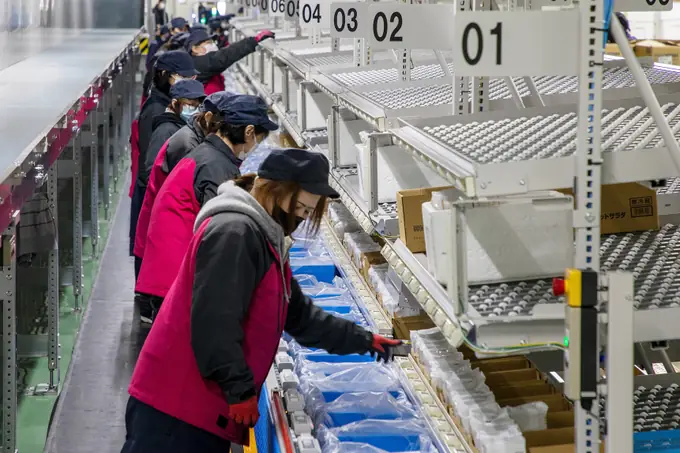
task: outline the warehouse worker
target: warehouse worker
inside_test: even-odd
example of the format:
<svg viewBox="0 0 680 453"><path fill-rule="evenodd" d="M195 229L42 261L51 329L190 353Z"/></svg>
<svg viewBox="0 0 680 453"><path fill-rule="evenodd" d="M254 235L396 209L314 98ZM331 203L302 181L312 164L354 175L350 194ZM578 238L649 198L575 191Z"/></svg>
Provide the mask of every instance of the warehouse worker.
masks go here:
<svg viewBox="0 0 680 453"><path fill-rule="evenodd" d="M223 121L217 133L207 136L202 144L189 153L173 170L159 191L152 208L141 269L134 291L151 297L151 303L156 313L174 280L192 236L192 226L201 206L216 195L218 186L225 181L240 176L239 168L246 155L265 139L270 131L276 130L278 126L269 119L265 102L259 97L247 95L235 95L228 98L219 111Z"/></svg>
<svg viewBox="0 0 680 453"><path fill-rule="evenodd" d="M163 113L153 118L153 130L146 153L145 172L149 175L154 162L160 151L166 144L170 137L189 122L193 122L193 117L198 111L198 107L205 97L203 86L198 80L187 79L178 81L170 88L171 102ZM136 237L135 235L135 247L133 251L135 258L135 275L138 276L141 265L142 254L137 254Z"/></svg>
<svg viewBox="0 0 680 453"><path fill-rule="evenodd" d="M261 32L255 37L245 38L219 50L213 36L203 28L198 28L191 31L187 44L187 50L191 53L196 68L199 72L198 80L204 83L206 95L225 90L223 72L233 64L255 51L258 43L269 38L274 38L274 34L267 30Z"/></svg>
<svg viewBox="0 0 680 453"><path fill-rule="evenodd" d="M169 16L166 10L166 5L165 0L158 0L158 1L152 10L154 17L154 22L157 29L168 23Z"/></svg>
<svg viewBox="0 0 680 453"><path fill-rule="evenodd" d="M170 89L174 83L185 78L194 78L197 74L190 56L185 51L171 51L158 56L153 68L152 82L148 97L141 109L138 119L138 154L137 175L131 203L130 226L130 255L133 256L133 250L136 226L148 179L148 174L145 168L146 154L152 133L154 117L163 113L171 102Z"/></svg>
<svg viewBox="0 0 680 453"><path fill-rule="evenodd" d="M171 34L170 29L167 25L163 25L160 30L160 31L153 41L150 43L148 53L146 59L146 68L147 72L151 70L152 64L152 60L157 51L165 44L167 43L170 38Z"/></svg>
<svg viewBox="0 0 680 453"><path fill-rule="evenodd" d="M175 17L170 22L170 30L173 35L188 32L190 27L187 21L182 17Z"/></svg>
<svg viewBox="0 0 680 453"><path fill-rule="evenodd" d="M226 100L235 94L225 92L211 94L200 106L198 113L183 127L168 139L166 145L161 148L149 172L149 178L137 225L133 252L136 260L135 266L139 260L139 270L145 253L147 235L152 209L159 191L171 171L179 161L202 142L207 135L218 132L221 122L220 109L224 109ZM150 296L136 292L135 301L140 310L141 319L142 323L150 323L152 318L152 312Z"/></svg>
<svg viewBox="0 0 680 453"><path fill-rule="evenodd" d="M129 388L130 397L126 413L126 441L121 453L163 452L168 453L223 453L229 451L230 442L248 445L248 429L259 419L258 400L263 383L271 367L284 329L304 346L324 349L335 354L374 353L384 360L391 360L393 347L401 343L368 332L354 323L329 314L313 304L291 275L284 240L302 220L308 220L313 231L318 230L328 199L338 196L328 184L329 164L323 155L302 149L273 150L263 163L251 191L247 192L232 181L219 186L219 195L203 206L195 222L193 237L174 284L140 353Z"/></svg>

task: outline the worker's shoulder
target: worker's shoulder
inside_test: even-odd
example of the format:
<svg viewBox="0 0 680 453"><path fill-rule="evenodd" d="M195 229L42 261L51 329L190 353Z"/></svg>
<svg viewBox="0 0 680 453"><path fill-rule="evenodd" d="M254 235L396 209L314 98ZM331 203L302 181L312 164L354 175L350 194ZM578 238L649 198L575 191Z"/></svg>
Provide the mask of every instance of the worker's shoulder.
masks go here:
<svg viewBox="0 0 680 453"><path fill-rule="evenodd" d="M237 240L250 242L253 241L258 242L262 240L264 236L257 222L245 213L230 211L223 211L212 215L210 221L207 226L205 233L209 235L218 234L226 240Z"/></svg>

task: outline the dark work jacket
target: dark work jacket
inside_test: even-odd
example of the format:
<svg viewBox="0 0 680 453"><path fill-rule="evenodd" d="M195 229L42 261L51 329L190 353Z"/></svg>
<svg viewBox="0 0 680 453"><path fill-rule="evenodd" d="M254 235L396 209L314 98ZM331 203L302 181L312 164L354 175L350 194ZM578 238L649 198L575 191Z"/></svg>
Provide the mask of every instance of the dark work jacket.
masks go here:
<svg viewBox="0 0 680 453"><path fill-rule="evenodd" d="M201 207L206 202L216 196L218 186L224 182L240 176L239 169L241 162L221 139L212 133L204 142L188 154L172 171L160 189L153 204L147 235L142 267L137 280L136 291L140 293L160 297L165 297L176 276L192 236L194 222Z"/></svg>
<svg viewBox="0 0 680 453"><path fill-rule="evenodd" d="M149 176L156 158L161 148L169 138L186 125L185 121L175 113L167 111L157 116L153 120L153 130L146 154L145 171ZM148 184L148 175L147 182Z"/></svg>
<svg viewBox="0 0 680 453"><path fill-rule="evenodd" d="M192 56L196 70L200 73L196 78L203 83L207 82L213 77L221 74L232 65L244 57L254 52L258 44L253 36L241 40L226 47L207 54L198 56L194 55Z"/></svg>
<svg viewBox="0 0 680 453"><path fill-rule="evenodd" d="M162 168L167 176L172 171L182 158L195 148L202 143L205 138L203 131L195 120L190 124L188 124L179 130L170 142L169 142Z"/></svg>
<svg viewBox="0 0 680 453"><path fill-rule="evenodd" d="M155 117L164 113L171 101L170 97L152 85L148 98L142 107L139 117L139 149L137 182L140 186L146 187L148 180L149 174L146 170L146 155L153 130L153 121Z"/></svg>
<svg viewBox="0 0 680 453"><path fill-rule="evenodd" d="M281 334L285 330L304 346L320 348L336 354L367 353L371 346L373 336L361 327L324 311L305 296L291 272L287 259L275 244L283 242L282 231L279 238L273 237L264 217L269 215L253 200L247 204L246 191L226 193L221 186L219 195L203 209L181 265L176 272L176 280L166 298L140 354L129 389L132 396L162 412L202 430L243 445L248 445L248 428L229 419L229 405L259 394L276 354Z"/></svg>

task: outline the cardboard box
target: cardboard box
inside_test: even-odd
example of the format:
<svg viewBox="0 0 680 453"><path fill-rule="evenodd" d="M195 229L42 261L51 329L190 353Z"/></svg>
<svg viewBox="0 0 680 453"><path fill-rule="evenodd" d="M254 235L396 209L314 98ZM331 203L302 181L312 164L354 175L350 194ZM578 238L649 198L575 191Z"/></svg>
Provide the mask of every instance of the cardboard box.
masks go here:
<svg viewBox="0 0 680 453"><path fill-rule="evenodd" d="M422 211L422 204L431 200L432 193L452 188L451 186L404 190L397 192L397 207L399 219L399 224L400 238L412 253L421 253L425 252L425 241Z"/></svg>
<svg viewBox="0 0 680 453"><path fill-rule="evenodd" d="M613 43L607 43L605 47L605 54L617 56L622 56L622 54L618 45L619 44ZM634 46L637 41L638 40L633 40L631 41L630 42L630 46L634 51Z"/></svg>
<svg viewBox="0 0 680 453"><path fill-rule="evenodd" d="M659 223L656 191L637 183L623 183L602 186L601 197L601 234L606 234L653 230L659 230ZM566 189L559 192L572 194L572 189Z"/></svg>
<svg viewBox="0 0 680 453"><path fill-rule="evenodd" d="M429 317L425 314L416 316L395 318L393 319L394 337L397 339L406 340L410 340L410 331L429 329L435 327L435 325Z"/></svg>
<svg viewBox="0 0 680 453"><path fill-rule="evenodd" d="M380 251L372 251L370 252L365 252L361 254L361 264L360 271L365 280L368 282L370 281L368 273L372 265L381 264L386 262Z"/></svg>
<svg viewBox="0 0 680 453"><path fill-rule="evenodd" d="M639 57L652 57L655 62L667 64L680 65L680 41L674 40L643 40L635 43L634 48L635 55Z"/></svg>

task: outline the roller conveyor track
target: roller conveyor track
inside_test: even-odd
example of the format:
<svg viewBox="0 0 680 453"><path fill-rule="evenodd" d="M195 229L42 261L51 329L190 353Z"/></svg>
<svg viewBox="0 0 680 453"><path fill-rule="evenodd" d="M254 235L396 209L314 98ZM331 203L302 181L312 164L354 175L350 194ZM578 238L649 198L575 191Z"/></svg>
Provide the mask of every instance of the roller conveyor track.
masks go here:
<svg viewBox="0 0 680 453"><path fill-rule="evenodd" d="M639 310L647 310L680 307L680 226L668 224L657 231L615 234L603 236L600 250L601 272L614 271L632 271L635 279L635 308ZM469 302L483 317L530 315L537 304L556 303L564 303L563 297L556 297L552 294L551 280L547 278L523 281L471 286L469 290Z"/></svg>
<svg viewBox="0 0 680 453"><path fill-rule="evenodd" d="M358 170L356 166L335 169L334 172L336 179L343 188L351 194L354 200L360 199L359 186L359 177ZM396 219L398 216L396 202L383 202L378 204L378 210L374 213L374 217Z"/></svg>
<svg viewBox="0 0 680 453"><path fill-rule="evenodd" d="M448 144L453 150L479 164L498 163L570 156L576 151L577 115L574 111L564 114L539 115L506 119L423 127L424 132ZM640 105L627 108L621 107L610 110L604 109L602 113L602 151L611 152L663 146L663 140L648 110ZM680 105L673 103L666 103L662 109L676 137L680 140Z"/></svg>
<svg viewBox="0 0 680 453"><path fill-rule="evenodd" d="M390 109L424 107L449 104L453 102L453 86L448 80L440 85L425 87L411 87L365 92L364 96L370 100ZM358 72L336 73L333 78L348 86L352 86L391 83L399 81L399 71L393 68ZM546 76L533 79L539 94L546 95L574 93L578 90L578 79L573 76ZM628 69L623 67L605 68L603 76L603 88L630 88L636 85ZM652 84L680 83L680 72L647 65L644 70ZM412 80L435 79L445 77L442 69L437 63L413 67L411 75ZM508 89L505 80L500 78L492 78L489 83L489 100L511 99L512 95ZM512 78L521 97L529 96L530 92L523 78ZM449 64L449 68L453 73L453 65Z"/></svg>
<svg viewBox="0 0 680 453"><path fill-rule="evenodd" d="M667 194L671 195L672 194L680 194L680 178L667 178L665 187L660 187L656 189L658 195L662 195Z"/></svg>

